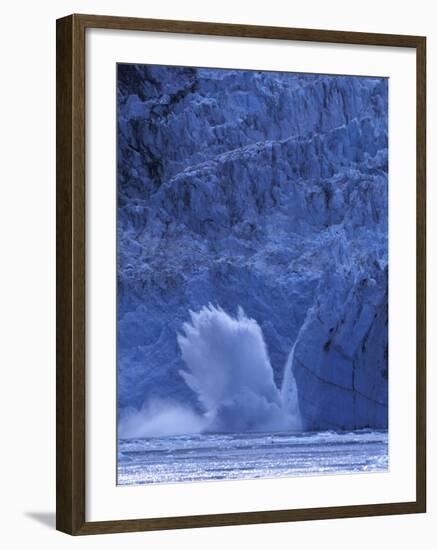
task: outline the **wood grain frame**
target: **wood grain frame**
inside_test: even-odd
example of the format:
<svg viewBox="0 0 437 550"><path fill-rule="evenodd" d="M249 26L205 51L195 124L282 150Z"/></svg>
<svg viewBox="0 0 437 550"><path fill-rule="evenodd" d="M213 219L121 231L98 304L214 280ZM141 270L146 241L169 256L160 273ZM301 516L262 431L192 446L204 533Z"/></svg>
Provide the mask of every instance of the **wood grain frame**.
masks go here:
<svg viewBox="0 0 437 550"><path fill-rule="evenodd" d="M144 19L76 14L57 20L57 93L56 97L57 119L56 173L57 183L57 348L56 463L57 529L72 535L107 533L309 520L426 512L426 214L426 37L382 34L212 23ZM412 48L416 50L417 116L416 150L417 158L416 192L417 196L417 333L416 490L416 500L409 502L206 515L93 522L86 522L85 505L85 435L86 421L85 398L85 286L85 52L85 32L87 28L96 28L290 40Z"/></svg>

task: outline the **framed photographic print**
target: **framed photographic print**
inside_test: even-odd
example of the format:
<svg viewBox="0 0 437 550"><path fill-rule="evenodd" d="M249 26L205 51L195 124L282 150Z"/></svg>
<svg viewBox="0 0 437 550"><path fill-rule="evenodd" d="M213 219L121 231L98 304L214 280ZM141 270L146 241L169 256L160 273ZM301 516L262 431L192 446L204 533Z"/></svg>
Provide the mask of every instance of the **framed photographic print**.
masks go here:
<svg viewBox="0 0 437 550"><path fill-rule="evenodd" d="M426 506L425 264L426 48L425 37L82 15L72 15L57 21L57 528L72 535L425 512Z"/></svg>

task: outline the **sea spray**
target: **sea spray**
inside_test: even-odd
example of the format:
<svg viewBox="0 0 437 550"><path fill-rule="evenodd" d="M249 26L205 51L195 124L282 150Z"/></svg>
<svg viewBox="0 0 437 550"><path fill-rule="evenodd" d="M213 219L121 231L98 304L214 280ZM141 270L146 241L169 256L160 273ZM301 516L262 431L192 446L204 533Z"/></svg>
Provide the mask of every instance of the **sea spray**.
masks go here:
<svg viewBox="0 0 437 550"><path fill-rule="evenodd" d="M147 403L139 410L131 408L127 408L121 412L118 423L118 433L120 438L127 438L160 437L198 433L202 431L206 426L206 420L200 415L196 413L188 407L171 401L154 399Z"/></svg>
<svg viewBox="0 0 437 550"><path fill-rule="evenodd" d="M284 407L284 400L274 381L273 371L261 328L255 320L247 317L242 308L239 308L237 316L232 317L219 307L210 305L197 312L190 312L190 322L183 325L183 333L178 335L178 341L186 368L179 373L196 395L208 421L207 431L234 432L257 431L280 431L300 429L300 418L297 402L297 388L294 393L295 403L290 402L291 394L287 393L287 407Z"/></svg>
<svg viewBox="0 0 437 550"><path fill-rule="evenodd" d="M302 335L312 319L313 313L313 308L310 308L300 329L286 361L281 389L281 397L284 409L293 417L296 429L302 429L302 423L299 405L298 392L297 386L293 371L295 351Z"/></svg>
<svg viewBox="0 0 437 550"><path fill-rule="evenodd" d="M182 331L177 338L185 368L180 374L187 385L196 395L201 412L176 402L156 399L144 405L141 410L127 409L121 412L118 424L119 436L125 438L160 437L207 432L272 432L299 431L301 427L297 388L293 373L293 359L297 338L285 364L281 390L276 386L268 352L261 328L255 319L248 318L242 308L238 308L237 316L233 317L220 308L210 304L196 312L190 311L190 321L183 324Z"/></svg>

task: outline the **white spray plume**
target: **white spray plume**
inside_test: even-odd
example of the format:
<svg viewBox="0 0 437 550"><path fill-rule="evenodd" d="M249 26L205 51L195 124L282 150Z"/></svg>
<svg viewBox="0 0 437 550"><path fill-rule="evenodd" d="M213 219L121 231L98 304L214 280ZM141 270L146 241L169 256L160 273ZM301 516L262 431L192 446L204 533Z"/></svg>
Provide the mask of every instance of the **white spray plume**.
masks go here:
<svg viewBox="0 0 437 550"><path fill-rule="evenodd" d="M119 421L119 437L160 437L204 432L251 432L297 431L301 429L297 390L291 364L294 348L286 361L283 388L279 390L274 381L273 371L261 328L255 320L247 317L242 308L238 309L237 317L232 317L220 308L210 304L197 312L190 312L190 322L184 323L182 332L177 337L185 367L180 373L185 382L194 393L205 412L201 415L185 405L160 400L151 402L140 410L132 409L124 411Z"/></svg>
<svg viewBox="0 0 437 550"><path fill-rule="evenodd" d="M178 335L178 341L186 368L181 374L187 384L196 394L205 411L210 422L209 429L220 431L274 431L300 429L300 417L297 404L288 404L287 410L283 405L282 395L275 384L271 364L261 328L255 320L247 317L241 307L236 318L232 317L219 307L210 305L195 313L190 311L191 321L183 325L183 334ZM287 377L290 384L294 384L294 377L288 373ZM295 397L297 403L297 391Z"/></svg>
<svg viewBox="0 0 437 550"><path fill-rule="evenodd" d="M163 437L168 436L198 433L202 431L206 426L206 421L202 416L197 414L189 408L171 401L161 400L153 400L139 410L132 408L126 409L121 413L118 424L118 431L119 437L124 438Z"/></svg>

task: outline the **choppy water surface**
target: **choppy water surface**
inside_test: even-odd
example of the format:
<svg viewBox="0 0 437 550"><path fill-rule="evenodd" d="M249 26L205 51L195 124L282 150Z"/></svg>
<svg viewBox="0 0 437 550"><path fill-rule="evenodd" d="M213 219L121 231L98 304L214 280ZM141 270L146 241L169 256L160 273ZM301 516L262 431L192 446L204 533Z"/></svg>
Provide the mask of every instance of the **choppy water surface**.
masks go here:
<svg viewBox="0 0 437 550"><path fill-rule="evenodd" d="M232 480L304 475L387 471L388 467L388 435L386 431L361 430L354 432L317 432L294 434L286 433L264 434L204 434L120 440L118 448L118 485L126 485L214 480Z"/></svg>

